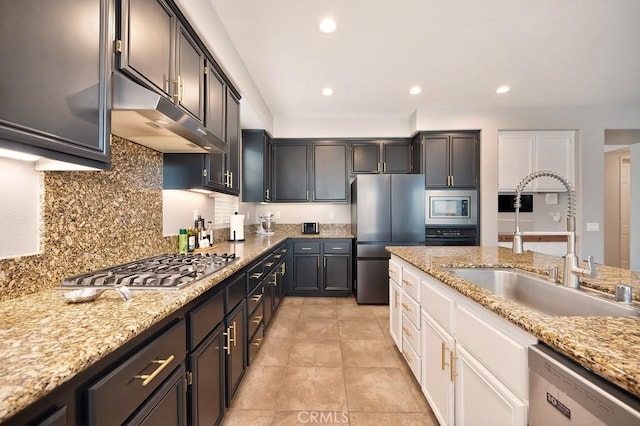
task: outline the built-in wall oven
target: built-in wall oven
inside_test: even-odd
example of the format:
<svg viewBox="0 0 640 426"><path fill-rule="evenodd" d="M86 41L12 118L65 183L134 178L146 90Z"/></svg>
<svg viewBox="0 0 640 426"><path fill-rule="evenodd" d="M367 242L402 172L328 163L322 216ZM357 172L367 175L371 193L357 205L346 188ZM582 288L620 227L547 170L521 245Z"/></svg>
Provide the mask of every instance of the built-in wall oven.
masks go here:
<svg viewBox="0 0 640 426"><path fill-rule="evenodd" d="M476 190L426 190L425 195L425 245L442 246L471 246L479 244L478 235L478 195Z"/></svg>

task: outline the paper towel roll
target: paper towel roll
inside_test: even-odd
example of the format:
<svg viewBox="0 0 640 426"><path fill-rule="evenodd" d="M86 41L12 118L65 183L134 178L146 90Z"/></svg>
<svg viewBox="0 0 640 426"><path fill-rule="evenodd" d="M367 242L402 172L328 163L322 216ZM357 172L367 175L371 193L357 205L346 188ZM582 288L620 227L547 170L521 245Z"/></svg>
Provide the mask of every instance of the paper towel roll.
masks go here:
<svg viewBox="0 0 640 426"><path fill-rule="evenodd" d="M240 241L244 240L244 215L235 214L230 216L230 232L229 241Z"/></svg>

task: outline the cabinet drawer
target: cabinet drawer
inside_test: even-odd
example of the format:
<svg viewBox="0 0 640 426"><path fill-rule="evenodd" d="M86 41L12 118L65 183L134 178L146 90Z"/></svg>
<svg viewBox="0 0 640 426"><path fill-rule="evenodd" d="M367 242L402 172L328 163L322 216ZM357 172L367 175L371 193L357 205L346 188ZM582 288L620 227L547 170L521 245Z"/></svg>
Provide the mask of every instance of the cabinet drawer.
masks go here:
<svg viewBox="0 0 640 426"><path fill-rule="evenodd" d="M262 344L264 337L264 324L261 324L258 329L252 337L249 343L248 354L248 363L251 363L254 359Z"/></svg>
<svg viewBox="0 0 640 426"><path fill-rule="evenodd" d="M264 266L263 270L265 275L269 274L275 265L276 263L275 257L275 253L272 253L266 257L263 261L263 266Z"/></svg>
<svg viewBox="0 0 640 426"><path fill-rule="evenodd" d="M226 285L226 314L233 310L238 303L244 299L246 295L246 289L245 282L246 278L245 274L241 274L241 275L234 279Z"/></svg>
<svg viewBox="0 0 640 426"><path fill-rule="evenodd" d="M421 283L421 306L434 320L448 332L452 334L453 325L454 303L453 299L448 296L439 282L438 285L430 283L426 276L424 277Z"/></svg>
<svg viewBox="0 0 640 426"><path fill-rule="evenodd" d="M259 327L263 325L264 321L264 304L265 303L261 302L256 310L251 315L248 322L248 336L252 336Z"/></svg>
<svg viewBox="0 0 640 426"><path fill-rule="evenodd" d="M351 243L345 242L323 242L323 249L325 254L350 254L351 250Z"/></svg>
<svg viewBox="0 0 640 426"><path fill-rule="evenodd" d="M188 313L189 341L189 350L195 349L206 336L220 323L224 320L224 292L221 291L205 302Z"/></svg>
<svg viewBox="0 0 640 426"><path fill-rule="evenodd" d="M407 339L403 335L402 349L402 353L417 381L421 384L421 359L419 355L414 351Z"/></svg>
<svg viewBox="0 0 640 426"><path fill-rule="evenodd" d="M274 259L276 262L276 263L286 258L286 256L287 250L286 245L284 245L280 247L274 252Z"/></svg>
<svg viewBox="0 0 640 426"><path fill-rule="evenodd" d="M406 268L402 268L402 272L401 276L403 291L410 295L415 301L420 301L420 280L418 276L414 273Z"/></svg>
<svg viewBox="0 0 640 426"><path fill-rule="evenodd" d="M249 269L247 273L247 293L251 292L261 281L264 276L263 265L262 261L256 264Z"/></svg>
<svg viewBox="0 0 640 426"><path fill-rule="evenodd" d="M397 284L401 286L402 285L401 280L401 265L400 265L392 260L389 260L389 265L388 269L389 277L392 280Z"/></svg>
<svg viewBox="0 0 640 426"><path fill-rule="evenodd" d="M528 391L528 351L527 347L515 341L494 327L482 318L464 307L457 305L456 310L456 335L457 341L473 354L482 364L486 368L521 398L527 401Z"/></svg>
<svg viewBox="0 0 640 426"><path fill-rule="evenodd" d="M320 243L316 242L295 242L294 245L294 254L320 254Z"/></svg>
<svg viewBox="0 0 640 426"><path fill-rule="evenodd" d="M105 425L122 424L163 382L172 372L179 365L183 362L185 356L186 326L184 321L180 321L128 359L118 366L109 374L91 386L87 389L89 423L95 425Z"/></svg>
<svg viewBox="0 0 640 426"><path fill-rule="evenodd" d="M409 320L404 313L402 316L402 335L404 340L410 343L414 351L417 355L421 355L421 334L418 328Z"/></svg>
<svg viewBox="0 0 640 426"><path fill-rule="evenodd" d="M264 294L264 286L265 285L261 284L255 288L248 296L247 305L248 303L248 311L250 315L255 311L257 307L262 305Z"/></svg>
<svg viewBox="0 0 640 426"><path fill-rule="evenodd" d="M405 316L410 320L417 329L420 329L420 306L413 298L409 296L405 293L403 288L401 300L402 311Z"/></svg>

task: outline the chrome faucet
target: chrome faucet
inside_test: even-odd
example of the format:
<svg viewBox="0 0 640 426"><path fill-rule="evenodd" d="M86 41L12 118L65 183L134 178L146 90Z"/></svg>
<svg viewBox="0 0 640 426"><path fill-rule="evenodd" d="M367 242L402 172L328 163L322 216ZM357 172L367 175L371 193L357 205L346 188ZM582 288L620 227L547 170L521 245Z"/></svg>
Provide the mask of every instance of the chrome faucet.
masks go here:
<svg viewBox="0 0 640 426"><path fill-rule="evenodd" d="M526 235L565 235L567 238L567 253L564 258L563 286L573 288L580 288L579 276L587 276L592 278L596 276L596 270L592 256L588 256L588 263L587 268L580 268L578 264L578 257L575 252L576 241L575 224L575 192L568 180L556 172L543 170L534 172L523 178L516 189L514 206L515 208L515 229L512 249L515 254L523 254L523 241L522 237ZM521 232L519 225L519 212L521 205L521 196L524 189L528 183L540 177L551 177L561 182L568 191L567 232Z"/></svg>

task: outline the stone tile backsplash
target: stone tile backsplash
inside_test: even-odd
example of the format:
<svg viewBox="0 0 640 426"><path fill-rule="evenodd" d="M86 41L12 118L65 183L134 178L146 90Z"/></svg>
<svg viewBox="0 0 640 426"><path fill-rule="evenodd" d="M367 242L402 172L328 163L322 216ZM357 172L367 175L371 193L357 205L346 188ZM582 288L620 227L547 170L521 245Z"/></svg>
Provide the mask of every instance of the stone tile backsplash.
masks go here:
<svg viewBox="0 0 640 426"><path fill-rule="evenodd" d="M44 172L44 190L42 208L43 223L40 254L8 259L0 259L0 301L58 286L64 277L131 261L139 258L177 251L177 238L162 236L162 154L112 135L111 148L111 171L55 172Z"/></svg>

